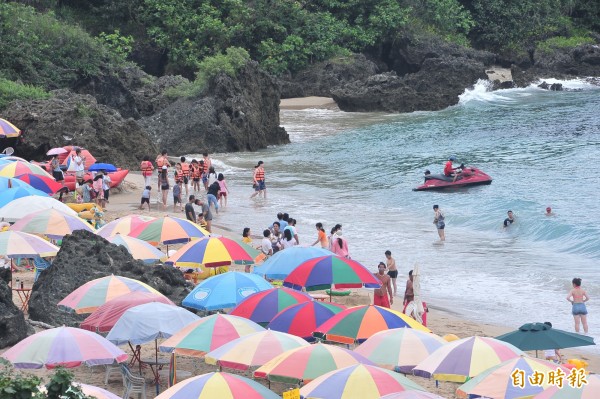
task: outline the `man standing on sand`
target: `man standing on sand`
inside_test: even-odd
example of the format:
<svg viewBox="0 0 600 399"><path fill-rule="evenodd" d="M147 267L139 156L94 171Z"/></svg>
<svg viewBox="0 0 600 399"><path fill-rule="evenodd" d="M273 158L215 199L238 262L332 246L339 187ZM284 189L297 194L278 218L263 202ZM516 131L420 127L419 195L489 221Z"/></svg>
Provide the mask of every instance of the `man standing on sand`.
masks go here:
<svg viewBox="0 0 600 399"><path fill-rule="evenodd" d="M74 156L72 156L72 160L75 164L74 171L75 169L76 175L76 179L78 184L81 185L83 181L84 176L85 164L86 157L85 156L81 157L81 148L77 148Z"/></svg>
<svg viewBox="0 0 600 399"><path fill-rule="evenodd" d="M187 220L192 221L190 222L196 223L197 221L196 214L193 206L195 201L195 196L190 194L189 198L189 202L185 205L185 212Z"/></svg>
<svg viewBox="0 0 600 399"><path fill-rule="evenodd" d="M378 266L378 273L374 273L374 275L381 283L381 287L374 290L374 305L381 306L386 308L390 308L393 303L393 295L392 291L391 280L389 276L385 274L386 266L383 262L380 262Z"/></svg>
<svg viewBox="0 0 600 399"><path fill-rule="evenodd" d="M397 292L397 281L398 271L396 265L395 259L392 256L391 251L388 250L384 252L387 260L386 260L388 271L387 275L391 278L393 289L393 295L396 296Z"/></svg>
<svg viewBox="0 0 600 399"><path fill-rule="evenodd" d="M403 301L404 307L404 311L405 311L408 304L414 300L413 279L413 270L412 270L410 271L409 272L409 279L407 280L405 292Z"/></svg>

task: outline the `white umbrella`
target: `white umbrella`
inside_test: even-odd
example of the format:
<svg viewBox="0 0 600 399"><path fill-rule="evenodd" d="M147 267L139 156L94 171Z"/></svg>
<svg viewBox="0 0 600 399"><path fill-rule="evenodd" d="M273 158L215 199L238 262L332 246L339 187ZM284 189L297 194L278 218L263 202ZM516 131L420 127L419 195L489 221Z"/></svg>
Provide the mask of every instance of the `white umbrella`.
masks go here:
<svg viewBox="0 0 600 399"><path fill-rule="evenodd" d="M71 216L77 216L77 213L69 207L61 202L51 197L29 196L14 199L0 209L0 219L4 219L5 221L14 222L34 212L53 208Z"/></svg>
<svg viewBox="0 0 600 399"><path fill-rule="evenodd" d="M406 306L405 314L409 315L413 318L420 323L423 323L422 315L424 314L424 310L423 303L421 298L420 275L419 264L415 263L412 274L413 278L413 291L414 299Z"/></svg>

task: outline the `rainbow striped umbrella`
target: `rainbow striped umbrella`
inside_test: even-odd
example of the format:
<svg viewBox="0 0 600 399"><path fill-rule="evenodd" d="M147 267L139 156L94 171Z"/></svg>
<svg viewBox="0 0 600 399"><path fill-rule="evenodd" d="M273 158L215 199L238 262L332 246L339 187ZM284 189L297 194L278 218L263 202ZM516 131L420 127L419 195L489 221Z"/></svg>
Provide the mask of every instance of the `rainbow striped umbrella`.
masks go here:
<svg viewBox="0 0 600 399"><path fill-rule="evenodd" d="M18 179L27 183L34 188L44 192L48 194L53 194L60 190L63 186L52 178L51 177L43 176L32 174L24 174L22 175L15 176L15 179Z"/></svg>
<svg viewBox="0 0 600 399"><path fill-rule="evenodd" d="M45 235L53 239L60 239L76 230L85 230L93 233L95 231L91 225L79 217L66 214L56 209L50 208L31 213L24 217L11 226L11 230L24 232L34 234L40 234Z"/></svg>
<svg viewBox="0 0 600 399"><path fill-rule="evenodd" d="M254 378L265 378L271 381L290 383L305 383L334 370L349 366L363 363L368 365L372 364L369 360L353 351L337 346L318 343L317 344L301 347L287 351L269 361L255 371Z"/></svg>
<svg viewBox="0 0 600 399"><path fill-rule="evenodd" d="M264 291L258 292L251 295L246 298L233 309L229 314L246 318L262 325L268 324L277 313L293 305L312 301L311 297L303 293L286 288L272 288Z"/></svg>
<svg viewBox="0 0 600 399"><path fill-rule="evenodd" d="M236 262L241 262L249 264L254 262L254 258L242 245L235 241L224 237L204 237L204 238L190 242L182 247L164 263L179 267L197 267L200 265L207 267L214 267L230 265Z"/></svg>
<svg viewBox="0 0 600 399"><path fill-rule="evenodd" d="M310 342L316 339L311 335L319 326L346 308L342 305L313 301L300 303L286 308L275 316L268 325L269 329L288 333L302 338Z"/></svg>
<svg viewBox="0 0 600 399"><path fill-rule="evenodd" d="M119 276L110 275L105 277L96 279L88 282L78 288L57 304L62 309L80 314L90 313L94 311L100 306L108 301L123 295L133 292L147 292L162 295L155 289L148 285L137 280Z"/></svg>
<svg viewBox="0 0 600 399"><path fill-rule="evenodd" d="M37 236L31 234L9 230L7 231L0 232L0 253L5 255L10 258L32 258L38 256L42 257L55 256L59 250L59 248Z"/></svg>
<svg viewBox="0 0 600 399"><path fill-rule="evenodd" d="M128 355L103 337L95 333L76 328L64 326L43 331L30 336L21 341L0 356L8 360L17 368L35 369L44 367L49 368L60 366L68 368L76 367L84 363L89 366L111 364L115 362L122 362L126 360Z"/></svg>
<svg viewBox="0 0 600 399"><path fill-rule="evenodd" d="M547 376L549 372L556 373L556 369L560 369L564 374L569 375L569 370L554 363L539 359L523 356L508 360L498 365L492 367L484 371L458 388L456 392L459 397L470 398L484 397L495 398L514 399L526 397L531 397L536 394L540 393L545 389L554 385L549 383ZM523 370L523 387L514 385L513 373L518 372ZM535 373L541 373L545 376L539 385L532 385L529 379Z"/></svg>
<svg viewBox="0 0 600 399"><path fill-rule="evenodd" d="M209 232L201 228L200 226L185 219L167 216L155 219L147 222L133 229L128 235L151 243L160 244L174 244L187 242L194 238L201 238L209 236Z"/></svg>
<svg viewBox="0 0 600 399"><path fill-rule="evenodd" d="M240 337L206 354L205 359L205 363L233 369L244 370L263 365L277 356L289 350L310 345L306 341L292 335L275 331L266 330Z"/></svg>
<svg viewBox="0 0 600 399"><path fill-rule="evenodd" d="M47 197L47 194L39 190L35 189L31 187L24 187L4 188L0 187L0 207L4 206L13 200L18 198L30 196L36 196ZM22 184L25 185L25 183Z"/></svg>
<svg viewBox="0 0 600 399"><path fill-rule="evenodd" d="M350 344L357 342L362 342L369 338L377 332L395 328L407 327L427 332L431 332L430 330L410 317L400 312L382 307L371 305L363 305L349 308L337 314L317 328L313 335L316 337L335 342Z"/></svg>
<svg viewBox="0 0 600 399"><path fill-rule="evenodd" d="M97 234L105 238L118 234L124 235L128 236L131 232L139 226L149 221L156 219L156 218L147 216L135 215L127 215L129 216L122 217L108 223L98 230Z"/></svg>
<svg viewBox="0 0 600 399"><path fill-rule="evenodd" d="M156 399L259 399L281 399L279 396L262 385L247 378L231 374L219 372L214 372L187 379L171 387L156 397Z"/></svg>
<svg viewBox="0 0 600 399"><path fill-rule="evenodd" d="M412 390L389 394L381 397L380 399L447 399L443 397L432 393Z"/></svg>
<svg viewBox="0 0 600 399"><path fill-rule="evenodd" d="M422 387L403 376L394 372L374 366L362 364L357 364L339 370L335 370L323 375L301 388L300 392L303 397L308 398L347 399L377 399L387 394L409 390L426 391Z"/></svg>
<svg viewBox="0 0 600 399"><path fill-rule="evenodd" d="M102 388L90 385L78 383L73 383L80 386L81 390L84 394L93 398L100 399L120 399L122 398Z"/></svg>
<svg viewBox="0 0 600 399"><path fill-rule="evenodd" d="M355 351L364 356L380 367L394 370L406 374L411 373L413 368L447 342L437 335L410 328L397 328L379 332L373 335L358 347Z"/></svg>
<svg viewBox="0 0 600 399"><path fill-rule="evenodd" d="M454 341L444 345L416 366L413 370L413 375L444 381L458 382L463 383L484 371L505 361L524 355L522 351L510 344L493 338L474 336Z"/></svg>
<svg viewBox="0 0 600 399"><path fill-rule="evenodd" d="M597 399L600 391L600 377L596 374L588 374L586 377L587 383L581 387L573 386L570 385L566 378L563 387L553 386L548 388L541 393L533 397L533 399Z"/></svg>
<svg viewBox="0 0 600 399"><path fill-rule="evenodd" d="M299 265L310 259L329 255L332 253L326 249L313 247L303 247L297 246L295 247L287 248L286 251L279 251L265 261L262 265L254 267L253 273L257 274L269 279L283 280Z"/></svg>
<svg viewBox="0 0 600 399"><path fill-rule="evenodd" d="M247 319L235 316L216 314L201 319L188 325L184 328L162 343L159 348L161 352L171 352L191 356L201 356L237 338L260 331L265 331L262 327L255 323Z"/></svg>
<svg viewBox="0 0 600 399"><path fill-rule="evenodd" d="M336 255L330 255L311 259L303 263L293 270L285 279L283 285L292 288L299 290L304 288L308 291L328 289L334 286L338 288L358 288L362 287L373 288L379 288L381 284L379 280L365 267L361 264L353 260L340 257Z"/></svg>
<svg viewBox="0 0 600 399"><path fill-rule="evenodd" d="M53 177L40 167L34 164L24 161L17 160L12 162L5 164L0 165L0 176L11 178L22 175L30 174L42 176L51 178Z"/></svg>
<svg viewBox="0 0 600 399"><path fill-rule="evenodd" d="M107 237L107 240L113 244L125 247L135 260L136 259L141 260L148 263L152 263L165 258L167 256L162 252L148 243L139 239L118 234L113 236Z"/></svg>
<svg viewBox="0 0 600 399"><path fill-rule="evenodd" d="M11 138L18 137L21 133L21 132L18 128L8 121L0 118L0 138Z"/></svg>

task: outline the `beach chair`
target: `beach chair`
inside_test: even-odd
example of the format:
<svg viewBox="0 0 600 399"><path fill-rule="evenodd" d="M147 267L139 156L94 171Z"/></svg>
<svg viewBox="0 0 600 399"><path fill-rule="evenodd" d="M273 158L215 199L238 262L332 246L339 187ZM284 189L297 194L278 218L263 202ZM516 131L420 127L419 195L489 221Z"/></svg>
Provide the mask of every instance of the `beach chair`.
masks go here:
<svg viewBox="0 0 600 399"><path fill-rule="evenodd" d="M107 385L111 378L114 374L121 377L122 378L123 386L126 386L125 377L122 373L120 364L116 363L112 363L114 364L106 365L105 368L105 377L104 384Z"/></svg>
<svg viewBox="0 0 600 399"><path fill-rule="evenodd" d="M34 282L36 282L38 278L42 271L47 269L51 266L50 262L38 256L36 256L33 260L35 271Z"/></svg>
<svg viewBox="0 0 600 399"><path fill-rule="evenodd" d="M146 383L144 378L137 376L133 375L126 364L121 363L120 367L125 383L125 388L123 396L123 399L130 399L131 395L137 393L137 397L142 399L146 399Z"/></svg>

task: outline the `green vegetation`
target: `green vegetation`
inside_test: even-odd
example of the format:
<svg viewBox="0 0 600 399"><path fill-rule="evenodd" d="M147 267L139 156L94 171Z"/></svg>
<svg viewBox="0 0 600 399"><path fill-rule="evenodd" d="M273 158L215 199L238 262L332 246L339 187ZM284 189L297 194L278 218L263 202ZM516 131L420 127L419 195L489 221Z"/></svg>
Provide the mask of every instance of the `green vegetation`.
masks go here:
<svg viewBox="0 0 600 399"><path fill-rule="evenodd" d="M558 37L553 37L546 40L537 44L537 50L545 53L549 53L555 49L559 49L570 48L585 44L592 44L596 42L591 37L583 36L578 36L568 37L556 36Z"/></svg>
<svg viewBox="0 0 600 399"><path fill-rule="evenodd" d="M14 82L0 77L0 110L6 107L10 102L15 100L38 99L50 98L50 94L41 88L35 86Z"/></svg>

